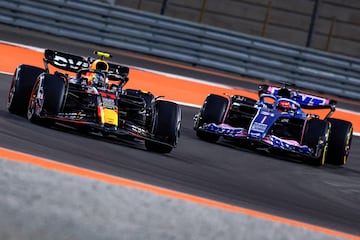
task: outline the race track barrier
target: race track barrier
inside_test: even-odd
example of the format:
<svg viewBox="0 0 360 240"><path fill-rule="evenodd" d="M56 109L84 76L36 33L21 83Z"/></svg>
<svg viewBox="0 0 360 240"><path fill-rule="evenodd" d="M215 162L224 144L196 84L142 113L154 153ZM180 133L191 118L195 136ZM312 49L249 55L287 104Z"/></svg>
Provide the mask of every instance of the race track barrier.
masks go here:
<svg viewBox="0 0 360 240"><path fill-rule="evenodd" d="M287 44L279 42L181 20L112 5L97 1L81 0L18 0L6 1L0 0L0 22L3 23L97 44L166 58L187 63L194 65L233 73L248 77L274 82L285 81L300 88L360 100L360 60L352 58Z"/></svg>

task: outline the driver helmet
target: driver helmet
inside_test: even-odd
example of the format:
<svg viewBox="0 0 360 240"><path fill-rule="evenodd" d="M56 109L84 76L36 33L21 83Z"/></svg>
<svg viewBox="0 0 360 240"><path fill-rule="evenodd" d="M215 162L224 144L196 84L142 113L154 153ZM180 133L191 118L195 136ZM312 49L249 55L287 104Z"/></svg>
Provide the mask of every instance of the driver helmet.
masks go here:
<svg viewBox="0 0 360 240"><path fill-rule="evenodd" d="M105 71L105 72L109 71L109 65L106 61L101 59L98 59L94 61L90 64L90 69L92 70Z"/></svg>
<svg viewBox="0 0 360 240"><path fill-rule="evenodd" d="M98 86L105 86L107 82L103 75L98 72L90 72L88 77L90 84ZM107 62L101 59L97 59L90 64L90 70L98 71L102 72L106 72L109 70L109 66Z"/></svg>
<svg viewBox="0 0 360 240"><path fill-rule="evenodd" d="M91 79L90 77L91 83L91 84L95 86L102 87L106 85L106 81L103 75L99 73L91 73Z"/></svg>
<svg viewBox="0 0 360 240"><path fill-rule="evenodd" d="M279 101L277 104L276 109L280 112L287 112L291 110L292 108L291 103L287 101Z"/></svg>

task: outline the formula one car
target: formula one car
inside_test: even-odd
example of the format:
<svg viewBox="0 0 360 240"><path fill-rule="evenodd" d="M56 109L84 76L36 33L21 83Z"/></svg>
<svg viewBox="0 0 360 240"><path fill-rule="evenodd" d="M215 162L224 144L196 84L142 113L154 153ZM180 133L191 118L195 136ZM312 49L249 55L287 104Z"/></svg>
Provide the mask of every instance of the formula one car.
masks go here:
<svg viewBox="0 0 360 240"><path fill-rule="evenodd" d="M31 122L51 126L56 123L61 123L75 128L84 132L97 132L103 135L128 136L133 139L144 139L147 150L163 153L170 153L178 142L181 122L181 110L178 104L160 99L149 92L133 89L122 89L128 81L129 68L115 63L109 62L104 59L112 56L108 53L96 51L97 58L79 56L54 50L46 49L44 53L44 68L27 65L19 65L16 69L11 83L7 105L9 112L27 117Z"/></svg>
<svg viewBox="0 0 360 240"><path fill-rule="evenodd" d="M290 153L309 163L316 165L323 165L327 163L338 165L346 164L350 150L353 128L351 122L330 117L335 110L336 102L332 100L299 92L291 89L286 85L282 87L277 87L266 85L259 85L258 90L259 101L239 95L230 96L210 94L206 98L200 112L194 116L194 129L200 139L211 142L217 142L220 137L242 145L277 153ZM328 113L322 120L318 115L304 112L305 109L329 109Z"/></svg>

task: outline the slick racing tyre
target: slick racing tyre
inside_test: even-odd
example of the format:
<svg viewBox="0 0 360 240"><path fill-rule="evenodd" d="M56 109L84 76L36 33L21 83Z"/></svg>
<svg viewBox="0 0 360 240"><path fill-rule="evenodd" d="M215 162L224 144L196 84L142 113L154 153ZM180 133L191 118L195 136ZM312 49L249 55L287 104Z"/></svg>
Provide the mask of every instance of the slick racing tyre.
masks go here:
<svg viewBox="0 0 360 240"><path fill-rule="evenodd" d="M206 98L198 116L197 122L195 124L195 128L197 136L201 139L210 142L216 142L221 136L216 134L206 132L199 129L199 127L206 123L213 123L218 124L222 122L228 107L229 100L227 98L214 94L210 94Z"/></svg>
<svg viewBox="0 0 360 240"><path fill-rule="evenodd" d="M303 142L302 145L306 145L314 150L314 157L311 159L307 159L304 161L314 165L324 165L327 151L328 147L328 142L330 131L330 123L325 120L315 119L311 119L306 123L305 130L303 138Z"/></svg>
<svg viewBox="0 0 360 240"><path fill-rule="evenodd" d="M39 77L35 83L31 94L28 106L27 117L31 122L40 124L45 125L51 125L52 121L46 117L56 116L60 111L62 106L65 93L65 83L63 79L55 75L44 73L39 76Z"/></svg>
<svg viewBox="0 0 360 240"><path fill-rule="evenodd" d="M155 102L155 115L152 128L152 133L154 136L156 141L146 140L145 143L147 150L162 153L167 153L171 152L173 148L177 145L180 134L181 116L181 110L178 104L172 102L160 100Z"/></svg>
<svg viewBox="0 0 360 240"><path fill-rule="evenodd" d="M8 94L7 103L7 107L9 112L22 116L26 116L28 104L31 92L34 84L37 78L44 70L44 69L32 66L26 65L19 65L16 69L11 82L10 89Z"/></svg>
<svg viewBox="0 0 360 240"><path fill-rule="evenodd" d="M345 165L347 161L351 145L353 129L352 123L344 120L330 118L327 120L331 123L331 127L329 139L329 143L326 161L328 163L336 165Z"/></svg>

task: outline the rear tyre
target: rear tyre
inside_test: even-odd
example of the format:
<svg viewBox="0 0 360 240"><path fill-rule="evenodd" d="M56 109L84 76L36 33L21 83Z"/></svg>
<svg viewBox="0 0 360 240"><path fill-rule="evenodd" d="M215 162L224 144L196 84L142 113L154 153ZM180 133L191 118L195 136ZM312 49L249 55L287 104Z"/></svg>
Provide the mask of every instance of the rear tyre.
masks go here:
<svg viewBox="0 0 360 240"><path fill-rule="evenodd" d="M346 165L351 145L353 129L352 123L344 120L330 118L327 120L331 123L331 127L329 139L329 145L326 160L327 163L337 165Z"/></svg>
<svg viewBox="0 0 360 240"><path fill-rule="evenodd" d="M303 141L302 145L306 145L314 150L314 158L310 159L307 159L304 161L310 164L319 166L324 165L327 151L328 147L328 140L330 132L330 123L325 120L315 119L311 119L306 123Z"/></svg>
<svg viewBox="0 0 360 240"><path fill-rule="evenodd" d="M217 142L220 137L220 135L203 131L198 128L206 123L213 123L218 124L223 122L224 117L227 110L229 101L227 98L214 94L210 94L206 98L198 116L198 118L194 128L198 137L203 140L210 142Z"/></svg>
<svg viewBox="0 0 360 240"><path fill-rule="evenodd" d="M30 95L32 91L35 82L37 78L41 73L45 71L44 69L28 65L19 65L16 69L13 76L11 83L7 101L7 107L9 112L22 116L26 116Z"/></svg>
<svg viewBox="0 0 360 240"><path fill-rule="evenodd" d="M27 111L27 117L31 122L48 126L52 125L53 121L47 117L52 117L57 115L61 110L65 93L65 84L63 79L57 76L52 75L45 73L40 75L34 85L30 98Z"/></svg>
<svg viewBox="0 0 360 240"><path fill-rule="evenodd" d="M162 153L167 153L171 152L173 148L177 145L180 135L181 117L181 110L178 104L172 102L160 100L155 102L155 117L154 119L151 133L154 135L156 142L149 140L145 140L145 145L147 150Z"/></svg>

